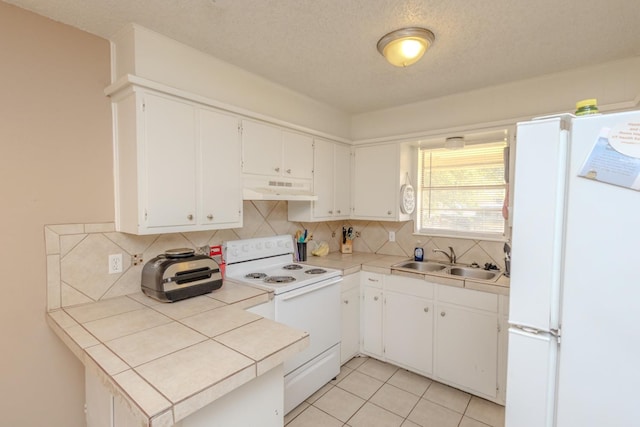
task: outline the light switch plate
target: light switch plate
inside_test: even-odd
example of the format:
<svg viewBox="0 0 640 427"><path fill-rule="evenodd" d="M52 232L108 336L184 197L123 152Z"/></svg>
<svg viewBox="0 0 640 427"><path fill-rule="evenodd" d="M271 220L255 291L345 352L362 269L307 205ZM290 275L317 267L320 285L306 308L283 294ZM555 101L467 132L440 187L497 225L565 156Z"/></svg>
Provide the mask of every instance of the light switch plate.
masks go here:
<svg viewBox="0 0 640 427"><path fill-rule="evenodd" d="M393 231L389 231L389 236L388 240L391 242L395 242L395 232Z"/></svg>

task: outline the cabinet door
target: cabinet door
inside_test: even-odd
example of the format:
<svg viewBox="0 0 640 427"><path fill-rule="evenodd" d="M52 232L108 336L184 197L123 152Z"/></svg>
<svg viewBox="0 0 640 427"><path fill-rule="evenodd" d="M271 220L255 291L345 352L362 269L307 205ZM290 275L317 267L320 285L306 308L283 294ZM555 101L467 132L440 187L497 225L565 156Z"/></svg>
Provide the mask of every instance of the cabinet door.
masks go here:
<svg viewBox="0 0 640 427"><path fill-rule="evenodd" d="M342 293L341 296L342 303L341 307L342 323L341 346L341 364L345 363L353 357L359 352L360 326L360 301L359 288L356 288Z"/></svg>
<svg viewBox="0 0 640 427"><path fill-rule="evenodd" d="M448 382L465 387L492 398L496 398L497 376L497 342L498 336L497 313L492 313L441 304L436 307L436 339L435 376Z"/></svg>
<svg viewBox="0 0 640 427"><path fill-rule="evenodd" d="M147 227L192 225L196 223L196 172L195 149L195 107L177 100L144 93L144 170L146 170L142 193L146 198L145 209Z"/></svg>
<svg viewBox="0 0 640 427"><path fill-rule="evenodd" d="M354 217L361 218L394 219L397 213L396 203L399 191L398 182L398 154L396 145L381 145L366 147L356 147L355 151L353 201Z"/></svg>
<svg viewBox="0 0 640 427"><path fill-rule="evenodd" d="M268 125L250 121L242 121L242 137L243 173L273 176L280 176L282 165L282 130Z"/></svg>
<svg viewBox="0 0 640 427"><path fill-rule="evenodd" d="M425 374L431 374L433 365L433 301L404 294L385 291L384 300L384 343L385 357L389 360L419 371Z"/></svg>
<svg viewBox="0 0 640 427"><path fill-rule="evenodd" d="M113 427L113 409L114 401L113 396L93 371L85 367L85 407L86 423L87 427Z"/></svg>
<svg viewBox="0 0 640 427"><path fill-rule="evenodd" d="M282 145L283 161L282 176L288 178L313 179L313 139L308 136L291 132L282 131Z"/></svg>
<svg viewBox="0 0 640 427"><path fill-rule="evenodd" d="M363 290L362 320L363 350L369 354L382 357L383 353L382 330L382 313L383 307L382 290L367 286L365 286Z"/></svg>
<svg viewBox="0 0 640 427"><path fill-rule="evenodd" d="M313 203L313 213L316 218L331 218L334 213L333 201L334 195L333 183L334 169L334 144L328 141L316 139L314 143L314 193L318 196L318 200Z"/></svg>
<svg viewBox="0 0 640 427"><path fill-rule="evenodd" d="M334 144L334 174L333 185L334 203L333 208L335 217L341 217L348 218L350 214L351 194L351 151L350 147L338 144Z"/></svg>
<svg viewBox="0 0 640 427"><path fill-rule="evenodd" d="M199 220L201 224L214 224L229 227L242 226L242 193L241 170L241 146L238 129L238 121L236 117L216 112L206 109L199 109L199 133L201 202L199 214Z"/></svg>

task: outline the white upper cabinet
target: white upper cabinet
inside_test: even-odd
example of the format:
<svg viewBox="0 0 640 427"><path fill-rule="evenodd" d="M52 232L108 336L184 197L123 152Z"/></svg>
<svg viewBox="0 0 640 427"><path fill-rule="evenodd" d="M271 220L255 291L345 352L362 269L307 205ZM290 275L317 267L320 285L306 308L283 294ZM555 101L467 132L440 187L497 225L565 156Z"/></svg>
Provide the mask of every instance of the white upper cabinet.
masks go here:
<svg viewBox="0 0 640 427"><path fill-rule="evenodd" d="M289 220L308 222L349 218L350 213L351 163L351 150L349 146L320 139L315 139L313 143L313 192L318 197L318 201L308 202L289 202Z"/></svg>
<svg viewBox="0 0 640 427"><path fill-rule="evenodd" d="M288 131L270 125L247 120L242 120L243 173L249 174L298 179L311 179L313 168L313 139L309 136Z"/></svg>
<svg viewBox="0 0 640 427"><path fill-rule="evenodd" d="M241 146L238 128L239 122L237 117L212 110L201 108L199 112L199 162L201 193L201 202L198 216L202 224L215 224L225 228L237 227L242 225L242 190L241 167Z"/></svg>
<svg viewBox="0 0 640 427"><path fill-rule="evenodd" d="M238 118L208 109L200 104L162 93L131 86L112 96L115 121L114 158L116 201L116 230L136 234L152 234L237 227L242 227L242 197L240 167L241 163Z"/></svg>
<svg viewBox="0 0 640 427"><path fill-rule="evenodd" d="M333 183L334 195L333 199L334 203L334 217L347 218L350 216L351 196L351 147L340 144L334 144L334 166Z"/></svg>
<svg viewBox="0 0 640 427"><path fill-rule="evenodd" d="M355 219L371 219L393 221L405 221L410 219L410 215L402 213L400 209L400 189L410 171L411 153L409 146L397 144L384 144L372 146L356 147L354 151L353 190L353 211L351 217Z"/></svg>
<svg viewBox="0 0 640 427"><path fill-rule="evenodd" d="M313 138L307 135L286 131L282 131L282 151L283 155L282 166L282 176L287 177L305 179L313 179Z"/></svg>
<svg viewBox="0 0 640 427"><path fill-rule="evenodd" d="M145 181L143 185L146 190L146 200L143 218L147 227L184 226L195 224L196 216L196 159L195 155L196 143L196 108L191 104L145 92L142 96L142 110L143 146L141 167L147 171L141 178Z"/></svg>

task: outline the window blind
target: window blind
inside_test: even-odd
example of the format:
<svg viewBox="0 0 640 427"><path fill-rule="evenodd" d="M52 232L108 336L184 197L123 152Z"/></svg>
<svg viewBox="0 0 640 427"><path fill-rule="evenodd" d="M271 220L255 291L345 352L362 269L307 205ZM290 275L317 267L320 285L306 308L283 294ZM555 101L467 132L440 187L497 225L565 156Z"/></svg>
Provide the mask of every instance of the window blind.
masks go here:
<svg viewBox="0 0 640 427"><path fill-rule="evenodd" d="M418 198L418 231L427 234L435 234L496 237L504 233L505 222L502 216L502 207L505 195L504 168L503 152L506 142L500 141L467 146L463 149L455 150L441 148L433 149L420 149L420 158Z"/></svg>

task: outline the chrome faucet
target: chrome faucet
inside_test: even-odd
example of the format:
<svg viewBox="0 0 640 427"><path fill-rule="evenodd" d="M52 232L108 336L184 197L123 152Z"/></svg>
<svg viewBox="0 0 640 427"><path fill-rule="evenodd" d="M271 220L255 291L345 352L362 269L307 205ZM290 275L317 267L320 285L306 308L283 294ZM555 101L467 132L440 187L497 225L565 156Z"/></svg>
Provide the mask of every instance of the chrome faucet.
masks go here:
<svg viewBox="0 0 640 427"><path fill-rule="evenodd" d="M437 249L433 249L434 254L438 252L442 253L447 256L448 259L451 264L455 264L456 262L456 255L454 250L453 247L449 246L449 253L443 250Z"/></svg>

